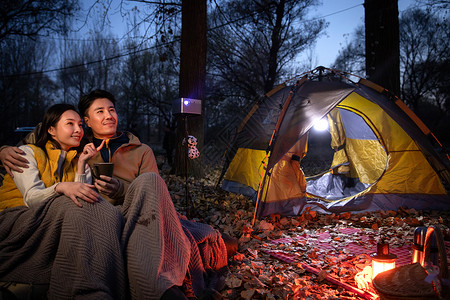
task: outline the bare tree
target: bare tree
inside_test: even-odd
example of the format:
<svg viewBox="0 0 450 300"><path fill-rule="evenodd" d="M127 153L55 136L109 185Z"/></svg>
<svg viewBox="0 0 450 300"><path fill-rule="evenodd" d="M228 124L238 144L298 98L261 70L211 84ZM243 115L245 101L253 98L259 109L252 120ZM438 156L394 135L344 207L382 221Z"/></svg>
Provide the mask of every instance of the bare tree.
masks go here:
<svg viewBox="0 0 450 300"><path fill-rule="evenodd" d="M21 36L34 37L40 34L47 34L51 32L61 32L66 24L67 20L79 9L77 0L64 0L66 1L52 0L41 1L35 0L14 0L12 1L0 1L0 40L8 36Z"/></svg>
<svg viewBox="0 0 450 300"><path fill-rule="evenodd" d="M427 5L429 9L436 10L445 10L450 8L450 1L446 0L416 0L417 3L421 5Z"/></svg>
<svg viewBox="0 0 450 300"><path fill-rule="evenodd" d="M44 109L52 103L56 89L56 85L47 73L43 72L48 64L52 53L52 44L47 42L42 42L38 39L34 41L26 37L4 38L0 43L0 93L2 96L0 99L0 117L2 121L2 130L0 136L0 143L5 144L14 144L18 142L18 137L13 135L14 129L18 126L34 126L41 120Z"/></svg>
<svg viewBox="0 0 450 300"><path fill-rule="evenodd" d="M63 64L61 70L58 75L61 85L65 85L67 97L76 103L81 95L90 92L91 90L99 88L111 90L115 85L120 74L118 67L120 66L120 59L117 58L120 54L119 47L116 39L110 35L104 35L95 31L86 40L69 40L63 60Z"/></svg>
<svg viewBox="0 0 450 300"><path fill-rule="evenodd" d="M361 23L355 30L350 40L340 51L333 64L333 68L347 72L360 75L361 76L365 76L365 30L363 25Z"/></svg>
<svg viewBox="0 0 450 300"><path fill-rule="evenodd" d="M119 80L122 98L121 105L122 106L121 115L125 115L126 128L139 136L141 140L150 142L162 139L162 133L166 125L170 126L173 120L171 113L172 106L172 102L178 95L178 71L176 62L177 58L172 54L166 52L160 47L148 47L146 51L131 52L122 66L121 71L121 76ZM136 49L134 43L130 42L128 48L132 49Z"/></svg>
<svg viewBox="0 0 450 300"><path fill-rule="evenodd" d="M182 29L181 34L180 57L179 98L190 98L202 100L202 113L188 117L185 113L177 116L178 127L177 130L178 143L176 151L174 170L177 175L192 175L197 178L203 177L204 171L202 162L202 158L195 160L190 164L187 155L187 142L184 146L182 142L189 135L195 136L198 140L197 148L202 152L204 139L204 122L203 117L205 109L203 108L207 105L206 96L206 66L207 44L207 5L206 0L193 0L189 1L182 1Z"/></svg>
<svg viewBox="0 0 450 300"><path fill-rule="evenodd" d="M449 96L438 92L443 91L448 83L442 81L446 72L442 73L443 66L447 65L450 58L448 50L450 47L450 34L448 24L443 18L429 11L425 11L418 9L407 11L402 17L401 22L401 32L400 36L401 44L402 80L402 97L413 110L417 111L419 103L427 99L442 109L445 107L444 101Z"/></svg>
<svg viewBox="0 0 450 300"><path fill-rule="evenodd" d="M299 54L315 42L322 33L326 26L324 20L317 20L309 21L305 20L307 11L319 3L314 0L280 1L263 1L255 0L249 1L234 0L221 2L213 13L210 23L211 28L209 35L211 53L209 62L211 65L209 71L243 93L248 97L253 99L270 90L274 87L275 82L279 81L290 72L288 68Z"/></svg>
<svg viewBox="0 0 450 300"><path fill-rule="evenodd" d="M54 54L53 43L42 40L40 36L63 31L78 9L78 0L61 1L55 0L42 1L34 0L15 0L13 1L0 1L0 57L1 61L0 88L2 96L0 100L0 116L3 122L3 128L1 136L1 143L14 143L18 140L9 139L15 126L33 126L41 119L43 111L47 105L51 103L56 92L56 87L49 73L45 71L51 63L51 58Z"/></svg>

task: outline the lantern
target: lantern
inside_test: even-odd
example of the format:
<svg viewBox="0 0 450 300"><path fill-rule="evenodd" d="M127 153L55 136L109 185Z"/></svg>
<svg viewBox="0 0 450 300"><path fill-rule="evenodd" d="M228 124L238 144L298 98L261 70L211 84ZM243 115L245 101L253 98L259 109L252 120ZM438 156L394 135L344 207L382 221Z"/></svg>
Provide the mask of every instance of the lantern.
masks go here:
<svg viewBox="0 0 450 300"><path fill-rule="evenodd" d="M372 279L376 277L379 273L395 268L395 261L397 257L395 254L393 254L389 253L389 243L380 242L378 243L377 244L377 252L371 255L372 259Z"/></svg>

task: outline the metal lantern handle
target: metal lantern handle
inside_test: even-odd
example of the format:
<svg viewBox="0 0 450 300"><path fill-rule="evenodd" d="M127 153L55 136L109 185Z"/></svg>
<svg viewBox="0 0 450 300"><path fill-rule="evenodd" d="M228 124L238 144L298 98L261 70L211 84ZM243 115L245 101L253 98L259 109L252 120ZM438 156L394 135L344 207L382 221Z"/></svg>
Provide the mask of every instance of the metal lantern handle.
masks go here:
<svg viewBox="0 0 450 300"><path fill-rule="evenodd" d="M424 254L422 257L421 263L422 267L425 267L425 263L428 263L430 260L432 241L433 233L435 234L439 253L440 269L440 275L442 279L448 279L448 270L446 250L442 233L439 227L431 225L433 226L428 227L427 230L424 243Z"/></svg>

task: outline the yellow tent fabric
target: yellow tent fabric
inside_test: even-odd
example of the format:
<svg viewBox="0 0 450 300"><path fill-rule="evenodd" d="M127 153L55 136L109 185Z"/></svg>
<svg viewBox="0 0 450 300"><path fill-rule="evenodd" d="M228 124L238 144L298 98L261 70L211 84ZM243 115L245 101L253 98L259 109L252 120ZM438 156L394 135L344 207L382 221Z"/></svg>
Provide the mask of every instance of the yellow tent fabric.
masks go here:
<svg viewBox="0 0 450 300"><path fill-rule="evenodd" d="M378 141L356 140L347 139L346 147L347 153L357 174L352 174L353 177L358 177L362 183L372 183L380 179L370 191L370 193L398 193L413 194L417 193L446 194L445 190L438 176L431 167L419 148L409 135L382 109L374 103L369 101L356 93L352 93L336 107L341 108L345 108L353 111L362 117L384 144L384 150ZM389 156L389 161L387 164L385 150ZM385 174L382 173L387 166Z"/></svg>
<svg viewBox="0 0 450 300"><path fill-rule="evenodd" d="M255 190L258 190L258 188L263 171L263 162L266 156L266 151L244 148L239 148L225 175L224 179L233 181L250 187Z"/></svg>
<svg viewBox="0 0 450 300"><path fill-rule="evenodd" d="M274 167L268 183L263 185L267 188L263 190L264 195L263 197L266 202L274 202L282 200L301 198L306 196L306 180L300 166L301 160L305 155L307 151L307 135L304 135L283 157Z"/></svg>

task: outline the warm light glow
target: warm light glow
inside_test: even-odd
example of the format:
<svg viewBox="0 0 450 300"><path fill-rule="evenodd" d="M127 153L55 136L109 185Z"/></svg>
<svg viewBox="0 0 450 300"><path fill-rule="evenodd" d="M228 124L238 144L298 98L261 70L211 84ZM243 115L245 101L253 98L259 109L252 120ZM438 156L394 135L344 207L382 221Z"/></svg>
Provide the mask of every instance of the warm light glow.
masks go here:
<svg viewBox="0 0 450 300"><path fill-rule="evenodd" d="M372 259L372 279L376 277L379 274L385 271L395 268L395 261L397 257L395 254L391 254L389 251L389 244L381 241L377 243L377 252L371 255Z"/></svg>
<svg viewBox="0 0 450 300"><path fill-rule="evenodd" d="M362 271L357 273L354 278L355 282L356 283L358 288L362 290L370 290L370 285L372 281L373 277L372 274L373 274L371 266L365 266L363 270Z"/></svg>
<svg viewBox="0 0 450 300"><path fill-rule="evenodd" d="M328 121L326 117L315 122L315 124L313 126L314 130L319 131L323 131L328 130Z"/></svg>
<svg viewBox="0 0 450 300"><path fill-rule="evenodd" d="M380 273L391 269L395 268L395 259L385 260L381 260L373 259L372 262L372 279Z"/></svg>

